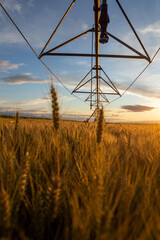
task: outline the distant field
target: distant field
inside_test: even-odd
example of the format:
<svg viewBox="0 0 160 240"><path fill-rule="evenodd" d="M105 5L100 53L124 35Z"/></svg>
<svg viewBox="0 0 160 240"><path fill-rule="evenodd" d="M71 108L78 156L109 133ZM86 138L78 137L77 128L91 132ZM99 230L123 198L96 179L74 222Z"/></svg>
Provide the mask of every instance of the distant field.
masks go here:
<svg viewBox="0 0 160 240"><path fill-rule="evenodd" d="M16 131L14 119L6 119L0 118L0 239L22 240L31 239L94 240L160 240L160 125L116 124L104 124L102 142L97 144L97 128L96 123L87 123L61 122L59 131L56 135L51 120L36 120L24 119L20 120ZM60 165L60 177L57 177L57 165L58 161Z"/></svg>

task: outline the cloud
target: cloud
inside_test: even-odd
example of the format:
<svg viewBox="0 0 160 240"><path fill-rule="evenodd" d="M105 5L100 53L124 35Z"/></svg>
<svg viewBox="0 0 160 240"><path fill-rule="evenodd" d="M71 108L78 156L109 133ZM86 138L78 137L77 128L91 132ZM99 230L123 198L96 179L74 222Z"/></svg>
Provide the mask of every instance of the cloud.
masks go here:
<svg viewBox="0 0 160 240"><path fill-rule="evenodd" d="M128 110L130 112L140 112L151 111L155 109L154 107L145 106L141 105L125 105L121 107L121 109Z"/></svg>
<svg viewBox="0 0 160 240"><path fill-rule="evenodd" d="M160 99L160 95L159 88L153 88L146 85L147 86L141 85L137 86L133 85L128 91L126 94L131 95L139 96L140 97L152 99L152 98L159 99ZM121 83L123 84L116 85L118 89L121 93L122 95L123 91L129 86L126 84Z"/></svg>
<svg viewBox="0 0 160 240"><path fill-rule="evenodd" d="M24 64L22 63L16 64L12 64L8 61L0 61L0 72L4 73L8 73L8 70L17 70L20 66L24 66Z"/></svg>
<svg viewBox="0 0 160 240"><path fill-rule="evenodd" d="M36 108L32 109L28 108L18 107L18 110L20 114L20 116L27 117L35 117L48 118L52 118L52 114L47 109L43 108ZM72 120L83 121L85 120L90 116L86 114L83 115L78 112L74 112L76 113L69 113L63 114L65 113L60 113L60 115L61 119L68 120ZM15 114L17 110L17 108L11 107L0 107L0 114L3 115L8 115L15 116Z"/></svg>
<svg viewBox="0 0 160 240"><path fill-rule="evenodd" d="M34 6L35 0L28 0L28 6L33 7Z"/></svg>
<svg viewBox="0 0 160 240"><path fill-rule="evenodd" d="M30 107L26 107L25 104L17 104L17 106L15 108L13 105L13 107L7 103L7 106L5 107L0 107L0 114L3 115L8 115L15 116L15 114L17 110L17 107L20 114L20 116L29 117L35 117L48 118L52 118L51 109L40 107L30 109L32 108ZM84 121L88 118L89 118L92 112L93 111L88 110L84 110L82 115L82 111L78 110L74 110L70 111L67 110L67 112L61 111L60 112L60 118L65 120L69 120ZM125 121L126 120L121 117L123 117L122 114L120 115L116 112L109 110L107 110L106 120L110 122L123 121Z"/></svg>
<svg viewBox="0 0 160 240"><path fill-rule="evenodd" d="M16 104L19 106L33 106L46 103L50 102L50 99L48 98L40 98L36 99L23 102Z"/></svg>
<svg viewBox="0 0 160 240"><path fill-rule="evenodd" d="M20 4L15 4L14 9L18 12L20 12L22 7L21 6Z"/></svg>
<svg viewBox="0 0 160 240"><path fill-rule="evenodd" d="M8 77L0 78L0 82L4 83L5 84L17 85L27 83L48 83L51 81L49 80L45 80L39 79L33 76L28 75L28 72L27 74L23 73L25 74L19 74L12 76Z"/></svg>
<svg viewBox="0 0 160 240"><path fill-rule="evenodd" d="M159 22L155 22L154 24L151 24L142 29L139 29L139 32L142 34L146 34L151 33L159 36L156 37L160 36L160 21L157 21Z"/></svg>
<svg viewBox="0 0 160 240"><path fill-rule="evenodd" d="M157 84L157 88L151 88L153 87L138 85L140 86L135 86L131 89L128 91L134 94L139 95L143 97L151 98L155 98L160 99L160 94L158 85Z"/></svg>
<svg viewBox="0 0 160 240"><path fill-rule="evenodd" d="M0 104L3 104L8 102L5 100L0 100Z"/></svg>
<svg viewBox="0 0 160 240"><path fill-rule="evenodd" d="M89 26L86 24L82 24L82 29L85 31L89 29Z"/></svg>
<svg viewBox="0 0 160 240"><path fill-rule="evenodd" d="M70 102L75 100L75 98L71 96L69 97L64 95L60 93L58 93L58 99L60 103L65 103ZM49 97L49 99L50 99L50 98Z"/></svg>
<svg viewBox="0 0 160 240"><path fill-rule="evenodd" d="M19 107L32 106L34 106L44 104L51 103L51 97L48 96L48 97L39 98L26 101L17 103L15 104ZM65 96L61 94L58 94L58 98L60 102L64 102L64 103L72 101L74 101L74 98L72 97ZM4 102L3 100L2 103ZM1 100L0 102L1 104Z"/></svg>
<svg viewBox="0 0 160 240"><path fill-rule="evenodd" d="M82 111L76 110L72 110L74 111L68 111L64 113L61 113L60 115L62 119L71 120L84 121L88 119L91 115L93 112L90 110L84 110L82 115ZM114 111L109 109L108 108L105 112L104 116L107 122L124 122L126 121L123 115L121 114L123 113L119 114L115 109ZM93 121L94 120L94 116L91 120Z"/></svg>
<svg viewBox="0 0 160 240"><path fill-rule="evenodd" d="M31 20L26 17L27 10L26 12L27 7L29 8L33 6L34 1L29 1L28 0L26 4L22 3L17 2L19 1L13 0L6 0L3 5L4 7L13 18L16 23L18 24L18 26L23 33L30 42L33 47L39 47L37 48L44 46L44 44L46 40L44 41L46 35L46 31L47 31L45 27L43 27L43 22L40 22L40 21L44 21L44 18L41 18L37 21L39 21L39 25L35 22L34 24L33 19ZM25 45L26 44L23 38L22 37L13 25L13 24L9 23L6 20L6 16L2 9L0 7L0 17L3 21L0 21L0 44L21 44ZM45 29L45 33L41 34L41 29ZM14 13L15 11L15 17L14 15L13 11ZM18 13L16 12L20 13L22 14L16 14Z"/></svg>
<svg viewBox="0 0 160 240"><path fill-rule="evenodd" d="M0 35L1 36L0 39L0 44L13 44L24 43L24 41L22 37L18 34L19 33L14 30L16 29L12 30L14 29L9 26L8 26L4 28L1 28Z"/></svg>
<svg viewBox="0 0 160 240"><path fill-rule="evenodd" d="M20 13L22 8L22 5L18 2L20 1L14 0L5 0L3 4L4 8L6 8L6 10L9 10L13 12L17 12Z"/></svg>
<svg viewBox="0 0 160 240"><path fill-rule="evenodd" d="M143 97L148 98L155 98L160 99L160 79L159 68L158 66L159 62L154 62L148 71L149 72L146 72L135 82L127 92L128 94L132 94ZM119 76L119 80L118 77L114 83L115 85L120 92L122 94L128 87L138 75L134 75L133 79L130 78L129 73L128 75L124 73L123 74ZM131 71L130 75L134 74Z"/></svg>
<svg viewBox="0 0 160 240"><path fill-rule="evenodd" d="M22 113L44 113L49 112L44 108L37 108L33 109L23 108L18 108L18 110ZM0 111L12 112L11 111L13 112L14 110L14 112L17 111L17 106L16 108L12 107L0 107Z"/></svg>
<svg viewBox="0 0 160 240"><path fill-rule="evenodd" d="M160 46L159 37L160 39L160 21L158 21L143 27L137 29L137 32L148 53L152 55L154 54L154 53ZM123 36L122 35L122 40L127 43L134 48L144 54L143 50L138 41L133 33L133 32L130 32L130 31ZM127 55L127 48L124 48L123 50Z"/></svg>
<svg viewBox="0 0 160 240"><path fill-rule="evenodd" d="M80 66L88 66L86 67L90 66L90 63L87 61L76 61L78 62L74 61L74 64Z"/></svg>
<svg viewBox="0 0 160 240"><path fill-rule="evenodd" d="M47 117L47 116L49 117L50 115L46 109L44 108L37 108L33 109L23 108L18 108L19 113L20 111L20 116L29 117ZM17 108L11 107L0 107L0 114L3 115L8 115L15 116L15 114L17 110Z"/></svg>
<svg viewBox="0 0 160 240"><path fill-rule="evenodd" d="M27 39L34 48L38 48L38 52L43 47L51 34L58 23L59 15L61 11L48 6L42 8L43 4L42 2L39 12L35 10L38 4L36 0L5 0L3 5L11 16L12 16L14 20ZM61 40L59 39L67 40L76 35L79 34L79 29L82 29L82 31L87 31L88 27L84 19L80 20L74 20L72 18L64 20L64 25L60 29L55 35L54 38L55 44L60 44ZM2 23L0 20L0 44L18 44L20 43L24 45L25 43L24 39L20 35L14 27L6 21L6 17L3 11L0 8L0 15L4 20ZM85 35L82 39L86 39ZM31 17L28 16L29 12ZM88 42L86 40L87 44L88 46ZM46 1L41 1L44 2ZM71 30L72 27L72 32Z"/></svg>

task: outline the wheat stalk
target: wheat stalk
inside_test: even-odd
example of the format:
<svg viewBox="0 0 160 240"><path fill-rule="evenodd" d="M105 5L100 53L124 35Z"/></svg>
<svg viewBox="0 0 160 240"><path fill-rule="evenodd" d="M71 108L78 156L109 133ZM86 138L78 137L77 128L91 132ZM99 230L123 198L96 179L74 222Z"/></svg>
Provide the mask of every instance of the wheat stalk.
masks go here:
<svg viewBox="0 0 160 240"><path fill-rule="evenodd" d="M10 226L10 221L11 213L10 202L9 197L6 191L2 188L0 195L0 217L1 215L0 224L0 230L3 231L7 230Z"/></svg>
<svg viewBox="0 0 160 240"><path fill-rule="evenodd" d="M17 110L16 114L15 125L15 131L17 131L19 126L19 112Z"/></svg>
<svg viewBox="0 0 160 240"><path fill-rule="evenodd" d="M98 123L97 128L97 142L99 145L102 139L103 127L104 116L104 113L103 106L99 111Z"/></svg>

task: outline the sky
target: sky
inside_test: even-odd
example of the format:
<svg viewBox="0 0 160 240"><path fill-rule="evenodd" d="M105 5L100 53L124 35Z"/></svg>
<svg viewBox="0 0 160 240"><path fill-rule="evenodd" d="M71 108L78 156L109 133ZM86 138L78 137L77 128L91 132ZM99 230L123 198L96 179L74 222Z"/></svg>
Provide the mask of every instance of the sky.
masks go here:
<svg viewBox="0 0 160 240"><path fill-rule="evenodd" d="M14 114L18 110L22 116L29 116L48 117L51 113L50 93L51 78L50 74L34 54L3 11L0 8L0 114ZM160 122L160 51L154 61L140 78L136 82L123 97L110 104L104 104L105 116L107 122ZM73 0L44 0L0 0L2 4L21 30L36 52L39 55L47 41L70 4ZM126 13L144 45L151 59L160 46L160 0L119 0ZM91 28L94 23L93 0L76 0L74 5L48 46L47 51L77 35ZM91 59L87 57L74 57L44 56L42 59L71 92L82 79L91 70ZM146 66L149 63L143 59L130 59L100 58L100 64L122 95L125 90ZM90 116L95 108L90 109L89 103L84 102L88 95L86 94L76 94L81 100L72 95L53 77L53 83L58 94L61 118L65 119L84 120ZM108 0L108 9L110 20L108 27L108 32L117 37L139 51L144 54L143 50L137 40L119 8L115 0ZM92 33L88 34L56 51L58 52L92 53ZM107 54L121 54L136 55L129 50L110 37L108 44L100 44L100 53ZM101 81L100 86L103 91L110 91ZM86 84L82 90L86 91L90 91L90 85ZM116 98L116 96L107 96L110 102Z"/></svg>

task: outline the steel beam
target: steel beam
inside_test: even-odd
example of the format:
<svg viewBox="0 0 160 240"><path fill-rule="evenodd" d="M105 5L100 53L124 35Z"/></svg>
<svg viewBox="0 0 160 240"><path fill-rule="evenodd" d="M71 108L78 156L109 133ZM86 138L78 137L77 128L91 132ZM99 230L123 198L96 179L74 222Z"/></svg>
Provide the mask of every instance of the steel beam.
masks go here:
<svg viewBox="0 0 160 240"><path fill-rule="evenodd" d="M80 93L89 94L96 94L96 92L92 92L88 91L87 92L83 91L76 91L76 93ZM107 95L119 95L116 93L103 93L102 91L102 94ZM97 92L97 89L96 90ZM100 93L99 92L99 94L100 94Z"/></svg>
<svg viewBox="0 0 160 240"><path fill-rule="evenodd" d="M100 57L104 58L102 57L107 58L119 58L134 59L146 59L148 62L148 58L142 55L143 56L122 55L115 55L105 54L101 54L95 55L97 54L89 54L73 53L44 53L43 56L65 56L80 57L96 57L96 58ZM99 70L98 67L97 69Z"/></svg>

